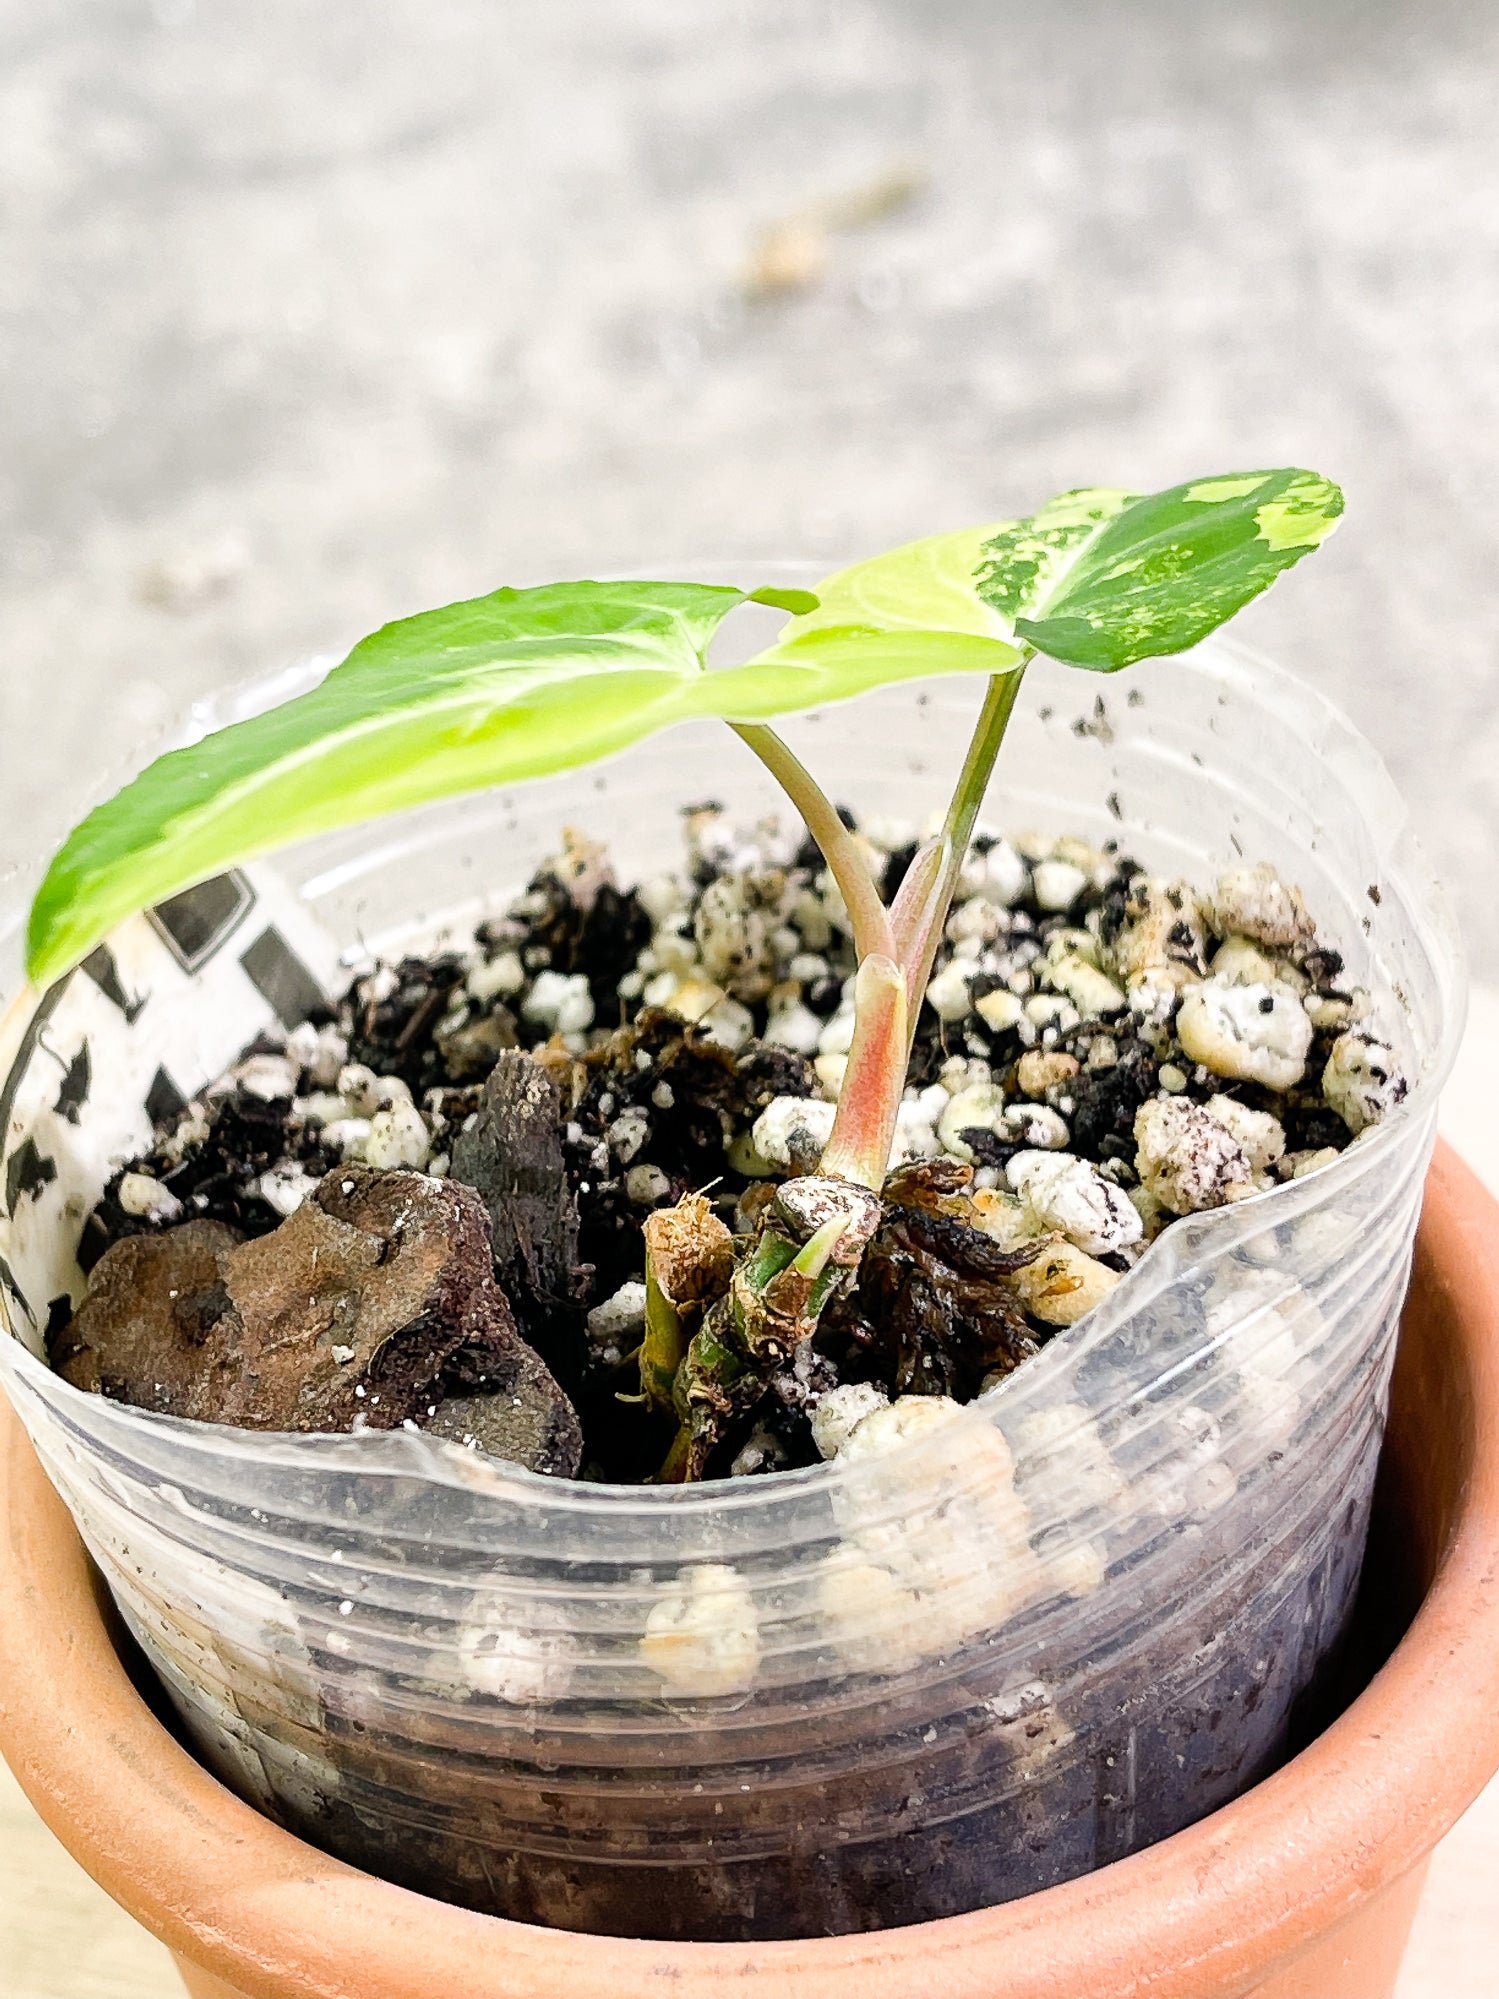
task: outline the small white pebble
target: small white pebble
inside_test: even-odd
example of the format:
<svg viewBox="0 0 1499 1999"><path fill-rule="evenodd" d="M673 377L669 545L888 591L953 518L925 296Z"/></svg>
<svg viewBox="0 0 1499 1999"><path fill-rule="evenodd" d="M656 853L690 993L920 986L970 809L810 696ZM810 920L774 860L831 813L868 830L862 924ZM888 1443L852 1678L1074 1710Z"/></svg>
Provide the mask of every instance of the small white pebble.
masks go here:
<svg viewBox="0 0 1499 1999"><path fill-rule="evenodd" d="M1220 1077L1258 1082L1279 1092L1289 1089L1301 1080L1314 1032L1296 991L1281 981L1236 985L1214 978L1203 981L1187 990L1176 1017L1176 1032L1187 1057Z"/></svg>
<svg viewBox="0 0 1499 1999"><path fill-rule="evenodd" d="M959 1411L959 1405L949 1397L904 1395L889 1403L882 1402L857 1420L839 1445L838 1456L844 1462L865 1461L882 1456L950 1421Z"/></svg>
<svg viewBox="0 0 1499 1999"><path fill-rule="evenodd" d="M248 1058L231 1072L234 1081L243 1092L259 1100L269 1102L292 1098L295 1094L300 1074L300 1064L282 1055L258 1055Z"/></svg>
<svg viewBox="0 0 1499 1999"><path fill-rule="evenodd" d="M670 1182L664 1171L654 1164L645 1163L630 1167L625 1176L625 1189L627 1198L632 1204L643 1206L652 1205L666 1198L670 1192Z"/></svg>
<svg viewBox="0 0 1499 1999"><path fill-rule="evenodd" d="M164 1224L174 1223L183 1213L182 1202L173 1192L152 1176L141 1172L127 1172L122 1177L117 1192L118 1204L127 1215Z"/></svg>
<svg viewBox="0 0 1499 1999"><path fill-rule="evenodd" d="M950 1022L960 1019L970 1011L971 1005L969 981L960 962L953 960L935 976L928 985L926 999L941 1020Z"/></svg>
<svg viewBox="0 0 1499 1999"><path fill-rule="evenodd" d="M1045 860L1037 863L1033 871L1034 895L1039 908L1049 912L1062 912L1071 908L1089 885L1089 878L1082 869L1067 861Z"/></svg>
<svg viewBox="0 0 1499 1999"><path fill-rule="evenodd" d="M1143 1185L1164 1207L1179 1216L1219 1207L1254 1192L1253 1172L1248 1157L1228 1129L1202 1107L1183 1098L1155 1098L1141 1105L1135 1117L1136 1170Z"/></svg>
<svg viewBox="0 0 1499 1999"><path fill-rule="evenodd" d="M337 1092L350 1115L357 1118L370 1118L381 1105L379 1081L372 1069L363 1064L347 1064L339 1073L336 1083Z"/></svg>
<svg viewBox="0 0 1499 1999"><path fill-rule="evenodd" d="M1056 1110L1048 1106L1029 1103L1019 1103L1008 1106L996 1130L1004 1142L1040 1151L1060 1151L1070 1143L1070 1129L1064 1117Z"/></svg>
<svg viewBox="0 0 1499 1999"><path fill-rule="evenodd" d="M1353 1029L1338 1036L1321 1077L1324 1098L1355 1135L1384 1118L1407 1095L1408 1087L1393 1048L1366 1031Z"/></svg>
<svg viewBox="0 0 1499 1999"><path fill-rule="evenodd" d="M732 1052L738 1052L753 1038L754 1020L750 1010L739 1001L727 997L720 1000L701 1017L698 1024L704 1038Z"/></svg>
<svg viewBox="0 0 1499 1999"><path fill-rule="evenodd" d="M287 1035L285 1051L287 1057L301 1070L306 1070L316 1061L318 1050L318 1030L311 1022L302 1021Z"/></svg>
<svg viewBox="0 0 1499 1999"><path fill-rule="evenodd" d="M996 904L980 896L974 896L958 905L952 912L945 928L948 941L975 940L982 944L992 943L1006 933L1009 921Z"/></svg>
<svg viewBox="0 0 1499 1999"><path fill-rule="evenodd" d="M684 982L677 972L668 970L657 973L644 985L641 996L645 1007L667 1007Z"/></svg>
<svg viewBox="0 0 1499 1999"><path fill-rule="evenodd" d="M1286 1147L1285 1133L1280 1121L1269 1113L1257 1111L1222 1094L1212 1097L1206 1106L1208 1113L1224 1126L1238 1142L1256 1173L1264 1173L1283 1157Z"/></svg>
<svg viewBox="0 0 1499 1999"><path fill-rule="evenodd" d="M752 1128L753 1147L761 1158L778 1167L794 1166L792 1153L813 1150L820 1153L830 1139L836 1110L835 1105L818 1098L777 1097L761 1112ZM798 1144L797 1134L804 1135Z"/></svg>
<svg viewBox="0 0 1499 1999"><path fill-rule="evenodd" d="M309 1174L298 1163L286 1162L262 1173L257 1184L260 1195L275 1211L284 1217L292 1215L315 1190L319 1183L316 1177Z"/></svg>
<svg viewBox="0 0 1499 1999"><path fill-rule="evenodd" d="M515 950L503 950L493 957L474 966L466 976L465 989L471 999L485 1005L497 998L510 998L524 989L526 977L519 955Z"/></svg>
<svg viewBox="0 0 1499 1999"><path fill-rule="evenodd" d="M781 1047L805 1056L810 1056L817 1052L824 1024L814 1012L798 1000L780 1007L770 1014L763 1039L769 1045Z"/></svg>
<svg viewBox="0 0 1499 1999"><path fill-rule="evenodd" d="M813 1068L823 1095L830 1101L836 1101L840 1095L848 1064L848 1056L843 1054L818 1055L813 1062Z"/></svg>
<svg viewBox="0 0 1499 1999"><path fill-rule="evenodd" d="M1028 881L1028 870L1025 862L1007 840L996 840L983 854L972 849L964 862L960 880L960 892L966 896L981 895L997 905L1009 908L1023 893Z"/></svg>
<svg viewBox="0 0 1499 1999"><path fill-rule="evenodd" d="M760 1653L758 1618L751 1595L731 1565L706 1562L680 1571L675 1582L649 1612L640 1644L640 1656L674 1694L703 1697L741 1692L751 1687Z"/></svg>
<svg viewBox="0 0 1499 1999"><path fill-rule="evenodd" d="M1075 952L1058 958L1049 968L1050 984L1071 1000L1083 1016L1108 1016L1122 1011L1126 1005L1126 994L1114 980Z"/></svg>
<svg viewBox="0 0 1499 1999"><path fill-rule="evenodd" d="M1051 1152L1026 1151L1009 1160L1006 1175L1010 1188L1021 1195L1027 1210L1040 1230L1057 1230L1086 1254L1098 1258L1139 1240L1144 1230L1139 1216L1124 1191L1102 1177L1089 1162L1072 1156Z"/></svg>
<svg viewBox="0 0 1499 1999"><path fill-rule="evenodd" d="M644 1330L647 1292L644 1282L632 1280L624 1283L604 1301L588 1312L585 1323L589 1339L598 1348L614 1346L621 1349L634 1343Z"/></svg>
<svg viewBox="0 0 1499 1999"><path fill-rule="evenodd" d="M836 1458L856 1426L876 1410L887 1405L888 1397L883 1389L872 1383L849 1383L835 1386L820 1397L812 1411L810 1421L813 1441L824 1461Z"/></svg>
<svg viewBox="0 0 1499 1999"><path fill-rule="evenodd" d="M621 1163L627 1165L638 1155L650 1136L650 1120L643 1110L631 1106L608 1126L607 1136L610 1149Z"/></svg>
<svg viewBox="0 0 1499 1999"><path fill-rule="evenodd" d="M339 1153L345 1161L362 1157L362 1148L370 1135L371 1120L364 1118L343 1118L324 1125L321 1135L322 1143Z"/></svg>
<svg viewBox="0 0 1499 1999"><path fill-rule="evenodd" d="M965 1089L991 1080L991 1070L989 1064L980 1058L954 1055L944 1061L939 1072L939 1083L950 1097Z"/></svg>
<svg viewBox="0 0 1499 1999"><path fill-rule="evenodd" d="M338 1076L348 1060L348 1040L330 1023L317 1031L315 1056L310 1064L312 1079L320 1090L335 1090Z"/></svg>
<svg viewBox="0 0 1499 1999"><path fill-rule="evenodd" d="M995 1132L1004 1110L1004 1092L997 1084L981 1083L966 1088L949 1098L940 1112L936 1127L937 1138L947 1153L969 1164L976 1163L974 1154L962 1137L964 1130L975 1129Z"/></svg>
<svg viewBox="0 0 1499 1999"><path fill-rule="evenodd" d="M1253 940L1239 936L1230 936L1225 939L1211 960L1210 969L1214 977L1232 984L1253 984L1281 980L1302 992L1306 986L1305 976L1287 960L1275 956Z"/></svg>
<svg viewBox="0 0 1499 1999"><path fill-rule="evenodd" d="M830 976L830 967L827 958L814 952L798 952L790 958L787 968L787 976L805 986L810 985Z"/></svg>
<svg viewBox="0 0 1499 1999"><path fill-rule="evenodd" d="M745 1477L778 1469L785 1463L786 1453L783 1442L761 1421L732 1459L729 1470L731 1477Z"/></svg>
<svg viewBox="0 0 1499 1999"><path fill-rule="evenodd" d="M1066 1239L1049 1241L1040 1254L1008 1280L1026 1312L1044 1323L1063 1327L1072 1325L1094 1308L1120 1281L1119 1274Z"/></svg>
<svg viewBox="0 0 1499 1999"><path fill-rule="evenodd" d="M841 1006L820 1028L816 1045L818 1054L831 1055L847 1054L852 1045L855 1022L855 1015L852 1006Z"/></svg>
<svg viewBox="0 0 1499 1999"><path fill-rule="evenodd" d="M1313 939L1316 930L1299 889L1283 882L1272 866L1264 863L1229 870L1219 877L1213 893L1207 900L1207 912L1213 929L1221 935L1238 935L1282 949Z"/></svg>
<svg viewBox="0 0 1499 1999"><path fill-rule="evenodd" d="M294 1113L306 1122L323 1125L331 1124L348 1115L348 1108L341 1096L331 1090L316 1092L306 1097L300 1097L294 1100Z"/></svg>
<svg viewBox="0 0 1499 1999"><path fill-rule="evenodd" d="M525 1018L554 1032L565 1034L581 1032L593 1024L594 1008L587 978L582 974L563 974L545 969L536 975L530 991L522 1003L522 1012Z"/></svg>
<svg viewBox="0 0 1499 1999"><path fill-rule="evenodd" d="M370 1121L370 1129L363 1143L362 1156L369 1166L384 1170L400 1169L420 1170L425 1164L430 1152L430 1137L420 1112L411 1103L398 1103L376 1113Z"/></svg>
<svg viewBox="0 0 1499 1999"><path fill-rule="evenodd" d="M636 888L636 898L658 930L676 917L686 913L690 907L690 892L680 878L671 874L660 874L643 879Z"/></svg>
<svg viewBox="0 0 1499 1999"><path fill-rule="evenodd" d="M727 997L723 987L694 973L679 980L666 1003L671 1011L687 1022L694 1024L701 1022ZM675 971L660 976L677 978Z"/></svg>
<svg viewBox="0 0 1499 1999"><path fill-rule="evenodd" d="M1025 1015L1021 998L1002 987L988 993L974 1003L974 1009L990 1030L997 1033L1014 1028Z"/></svg>

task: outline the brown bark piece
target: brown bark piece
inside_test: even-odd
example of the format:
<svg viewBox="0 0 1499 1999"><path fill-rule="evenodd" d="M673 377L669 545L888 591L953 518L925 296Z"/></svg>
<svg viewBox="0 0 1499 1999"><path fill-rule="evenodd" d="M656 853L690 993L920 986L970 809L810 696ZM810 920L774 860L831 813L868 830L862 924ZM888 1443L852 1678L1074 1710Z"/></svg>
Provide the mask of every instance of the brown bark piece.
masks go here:
<svg viewBox="0 0 1499 1999"><path fill-rule="evenodd" d="M574 1378L582 1357L582 1318L578 1298L578 1215L563 1156L563 1105L558 1087L545 1068L530 1055L513 1049L500 1054L486 1081L474 1124L455 1139L451 1178L477 1190L491 1218L494 1267L501 1289L515 1306L528 1338L565 1380Z"/></svg>
<svg viewBox="0 0 1499 1999"><path fill-rule="evenodd" d="M163 1412L269 1431L346 1431L361 1417L374 1429L427 1421L441 1411L449 1384L496 1406L479 1411L468 1423L484 1448L538 1469L575 1472L581 1449L576 1415L544 1364L523 1342L494 1279L485 1206L473 1189L419 1174L348 1167L327 1175L314 1195L272 1234L242 1244L220 1224L199 1221L117 1243L96 1266L89 1297L55 1344L54 1363L76 1385Z"/></svg>
<svg viewBox="0 0 1499 1999"><path fill-rule="evenodd" d="M162 1413L201 1417L219 1381L210 1336L230 1305L223 1283L224 1262L239 1238L221 1223L195 1219L159 1235L133 1235L116 1242L94 1267L87 1299L51 1343L52 1367L74 1386Z"/></svg>

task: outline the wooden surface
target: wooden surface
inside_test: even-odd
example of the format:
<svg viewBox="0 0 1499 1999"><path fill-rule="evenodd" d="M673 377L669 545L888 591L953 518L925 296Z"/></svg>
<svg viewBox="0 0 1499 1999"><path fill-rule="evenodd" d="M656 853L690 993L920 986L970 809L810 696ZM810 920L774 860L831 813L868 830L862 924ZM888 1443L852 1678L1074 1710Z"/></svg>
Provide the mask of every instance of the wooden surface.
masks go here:
<svg viewBox="0 0 1499 1999"><path fill-rule="evenodd" d="M175 1999L180 1989L166 1952L108 1900L41 1825L6 1769L0 1763L0 1989L7 1999ZM1396 1999L1491 1999L1499 1982L1499 1785L1497 1779L1437 1850ZM1467 1044L1443 1113L1446 1132L1499 1192L1499 991L1477 993Z"/></svg>

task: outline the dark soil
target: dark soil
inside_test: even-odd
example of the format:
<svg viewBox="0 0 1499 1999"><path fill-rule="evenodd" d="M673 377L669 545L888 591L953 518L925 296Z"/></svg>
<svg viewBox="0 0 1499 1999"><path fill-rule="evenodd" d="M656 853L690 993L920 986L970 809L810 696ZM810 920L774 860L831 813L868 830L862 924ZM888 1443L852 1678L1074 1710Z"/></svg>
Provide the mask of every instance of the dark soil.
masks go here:
<svg viewBox="0 0 1499 1999"><path fill-rule="evenodd" d="M828 1086L815 1044L835 1038L853 957L814 849L779 850L764 829L746 837L705 806L687 814L689 862L681 891L616 886L601 851L575 835L504 916L480 927L473 951L407 958L358 978L330 1011L284 1041L270 1037L114 1179L86 1225L79 1259L94 1276L89 1300L53 1337L53 1363L78 1383L141 1405L261 1428L331 1429L410 1422L493 1449L499 1431L471 1403L500 1362L535 1359L527 1389L582 1426L579 1450L562 1433L512 1454L551 1468L628 1481L654 1477L671 1445L677 1418L638 1396L644 1217L700 1189L742 1241L753 1239L776 1181L815 1165L817 1145L793 1130L780 1165L760 1158L751 1137L768 1106L821 1105ZM1052 979L1053 959L1078 939L1106 967L1149 905L1150 884L1129 858L1093 855L1063 908L1039 865L980 838L972 866L1013 868L1007 899L961 898L938 971L963 975L956 1006L922 1008L906 1091L918 1154L888 1187L886 1216L857 1273L803 1352L735 1389L703 1460L707 1476L756 1470L816 1462L808 1415L828 1387L853 1382L964 1401L1039 1350L1057 1326L1023 1307L1011 1279L1022 1262L980 1227L970 1196L1005 1184L1017 1154L1059 1144L1126 1193L1137 1187L1136 1113L1158 1096L1200 1106L1224 1095L1278 1119L1288 1167L1347 1144L1350 1130L1316 1085L1342 1020L1317 1028L1302 1084L1284 1094L1212 1073L1183 1055L1170 1019L1074 1006ZM391 1312L389 1269L365 1274L351 1245L373 1239L365 1222L341 1236L340 1178L352 1173L367 1205L381 1166L422 1186L417 1208L487 1218L482 1311L449 1282ZM976 1080L1000 1086L1006 1116L962 1125L946 1154L919 1093L943 1105ZM1199 979L1215 942L1175 888L1180 917L1166 933L1162 960ZM1304 938L1285 960L1299 988L1342 1004L1338 954ZM1130 1268L1168 1212L1137 1241L1097 1250L1109 1279ZM352 1313L354 1360L327 1373L337 1313ZM338 1308L296 1274L309 1259L337 1272ZM893 893L915 847L889 850L883 886ZM384 1329L365 1353L365 1320Z"/></svg>

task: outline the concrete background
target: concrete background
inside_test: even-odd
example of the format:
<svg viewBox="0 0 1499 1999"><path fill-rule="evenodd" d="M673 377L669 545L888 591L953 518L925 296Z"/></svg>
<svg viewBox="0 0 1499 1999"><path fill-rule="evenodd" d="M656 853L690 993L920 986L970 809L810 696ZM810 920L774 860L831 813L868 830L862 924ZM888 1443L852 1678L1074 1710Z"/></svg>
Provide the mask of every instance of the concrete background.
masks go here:
<svg viewBox="0 0 1499 1999"><path fill-rule="evenodd" d="M194 692L344 642L388 616L505 582L717 553L851 552L1026 507L1069 483L1152 484L1239 465L1309 462L1346 482L1351 517L1329 550L1245 617L1242 630L1355 709L1388 758L1461 909L1477 970L1499 976L1496 611L1490 518L1499 398L1499 11L1486 4L1011 4L1011 0L332 0L0 0L0 734L8 849L33 851L69 818L56 778L102 786ZM760 235L868 191L895 170L925 185L888 216L778 245L792 285L767 295L752 284Z"/></svg>
<svg viewBox="0 0 1499 1999"><path fill-rule="evenodd" d="M843 554L1027 507L1069 483L1153 484L1238 465L1308 462L1345 481L1351 517L1326 552L1242 620L1242 631L1353 707L1391 765L1458 904L1477 971L1498 979L1499 681L1490 499L1499 433L1499 10L1483 1L1192 0L549 0L0 0L0 862L41 853L80 799L147 755L166 720L196 694L348 641L386 617L503 582L712 555ZM157 1999L170 1981L160 1952L83 1879L0 1775L0 1951L24 1999ZM1493 1789L1439 1851L1401 1999L1491 1991L1499 1792ZM1498 1010L1485 1001L1448 1104L1454 1138L1495 1173ZM896 172L924 185L890 214L819 235ZM765 290L767 230L786 286Z"/></svg>

